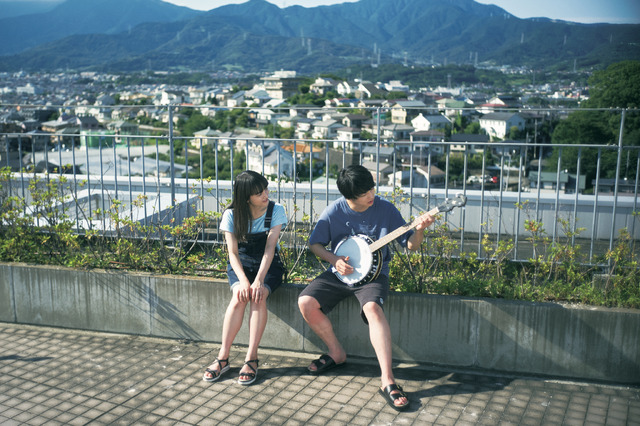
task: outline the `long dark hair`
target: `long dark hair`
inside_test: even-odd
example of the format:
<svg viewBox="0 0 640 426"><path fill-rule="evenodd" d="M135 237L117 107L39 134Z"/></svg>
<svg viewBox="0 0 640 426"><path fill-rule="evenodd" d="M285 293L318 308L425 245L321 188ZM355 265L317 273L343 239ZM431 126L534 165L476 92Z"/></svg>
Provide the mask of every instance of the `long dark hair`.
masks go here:
<svg viewBox="0 0 640 426"><path fill-rule="evenodd" d="M268 185L268 181L260 174L250 170L245 170L237 176L234 185L232 202L228 208L233 209L233 220L234 234L238 241L244 241L250 229L250 223L252 219L248 202L251 196L262 193Z"/></svg>

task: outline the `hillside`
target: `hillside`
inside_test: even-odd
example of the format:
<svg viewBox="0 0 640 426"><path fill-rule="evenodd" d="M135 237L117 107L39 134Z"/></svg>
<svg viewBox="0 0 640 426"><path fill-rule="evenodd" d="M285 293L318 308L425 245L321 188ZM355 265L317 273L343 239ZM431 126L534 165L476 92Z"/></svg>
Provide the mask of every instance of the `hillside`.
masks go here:
<svg viewBox="0 0 640 426"><path fill-rule="evenodd" d="M0 55L19 53L31 48L72 35L85 34L116 34L130 30L140 23L153 22L159 23L176 21L190 18L199 14L199 12L158 0L67 0L44 12L27 14L0 19ZM36 11L41 9L43 2L26 2ZM12 5L18 2L8 2Z"/></svg>
<svg viewBox="0 0 640 426"><path fill-rule="evenodd" d="M580 24L544 19L518 19L496 6L479 4L472 0L361 0L357 2L310 8L293 6L282 9L264 0L251 0L245 3L220 7L207 12L186 11L184 19L163 6L174 6L155 0L68 0L52 11L27 17L49 20L47 26L32 24L33 35L23 41L33 44L45 37L48 41L16 54L0 56L0 70L18 70L88 69L110 71L168 70L173 69L209 70L234 69L251 72L270 71L283 68L309 73L337 70L356 64L399 62L421 65L442 64L487 64L521 66L543 69L554 68L563 70L601 68L611 63L631 59L640 59L640 25ZM52 16L59 20L55 27L64 26L62 22L75 22L82 33L58 38L51 31ZM114 7L116 1L124 20L118 21L109 13L98 19L97 9ZM153 9L157 22L142 22L136 27L132 17L137 15L149 18ZM90 11L85 8L90 2L93 6ZM24 15L13 20L27 19ZM182 12L184 8L172 9Z"/></svg>

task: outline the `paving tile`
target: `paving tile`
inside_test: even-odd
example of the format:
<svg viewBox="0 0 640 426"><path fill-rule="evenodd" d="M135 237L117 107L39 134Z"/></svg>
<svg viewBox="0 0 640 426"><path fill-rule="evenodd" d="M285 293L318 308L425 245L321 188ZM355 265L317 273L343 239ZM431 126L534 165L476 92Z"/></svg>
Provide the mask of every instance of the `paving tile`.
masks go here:
<svg viewBox="0 0 640 426"><path fill-rule="evenodd" d="M131 425L211 425L224 423L230 425L373 425L384 424L413 425L434 424L438 425L615 424L640 426L640 388L607 384L569 382L551 378L514 377L437 369L414 365L401 364L393 370L400 383L409 394L412 405L407 412L397 413L377 394L380 372L374 361L351 357L347 366L318 377L305 373L312 355L261 349L258 381L252 386L244 387L236 384L237 372L244 359L246 348L233 347L231 355L232 371L218 382L206 383L201 380L203 370L213 358L219 346L213 344L96 333L2 323L0 327L0 424Z"/></svg>

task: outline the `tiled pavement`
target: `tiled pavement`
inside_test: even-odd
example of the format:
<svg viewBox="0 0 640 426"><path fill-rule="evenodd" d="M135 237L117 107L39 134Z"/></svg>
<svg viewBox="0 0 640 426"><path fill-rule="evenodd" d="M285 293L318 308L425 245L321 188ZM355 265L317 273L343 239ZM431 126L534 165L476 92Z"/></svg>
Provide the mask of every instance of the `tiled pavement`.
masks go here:
<svg viewBox="0 0 640 426"><path fill-rule="evenodd" d="M238 385L235 381L244 356L243 348L233 347L231 359L232 369L214 384L201 381L203 370L216 356L218 345L0 323L0 425L148 424L169 425L243 424L297 425L302 424L333 425L452 425L456 424L511 425L523 424L574 425L640 425L640 387L587 383L494 374L490 375L405 364L395 366L395 373L400 384L410 393L411 406L408 412L398 413L389 407L377 393L379 369L370 360L350 359L346 366L318 378L304 373L312 355L262 349L260 353L261 363L256 384L246 387Z"/></svg>

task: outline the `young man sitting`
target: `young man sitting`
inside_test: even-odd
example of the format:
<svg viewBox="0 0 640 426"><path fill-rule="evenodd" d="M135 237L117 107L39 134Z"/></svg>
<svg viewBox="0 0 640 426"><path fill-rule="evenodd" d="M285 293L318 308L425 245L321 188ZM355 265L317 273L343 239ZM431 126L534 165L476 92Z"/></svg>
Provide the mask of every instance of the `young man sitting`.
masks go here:
<svg viewBox="0 0 640 426"><path fill-rule="evenodd" d="M372 175L365 167L354 165L341 170L337 182L338 189L343 196L327 207L320 217L309 239L310 250L321 259L331 264L333 268L326 271L314 279L301 293L298 301L300 310L306 322L327 346L329 352L313 362L308 368L310 373L319 374L346 362L346 353L336 336L327 314L342 300L352 295L356 297L360 303L362 319L369 325L370 340L376 354L381 370L381 387L378 391L395 410L408 409L409 401L406 394L395 381L392 370L392 357L390 328L383 310L383 304L387 300L389 289L389 263L391 256L388 246L381 247L382 263L379 275L363 285L349 286L339 279L335 272L347 278L355 269L350 265L348 256L339 256L325 248L329 245L334 249L343 238L362 234L376 241L405 224L405 220L394 205L375 194L375 187ZM417 250L423 241L425 228L434 223L434 218L427 214L417 219L415 228L398 237L396 241L410 250Z"/></svg>

